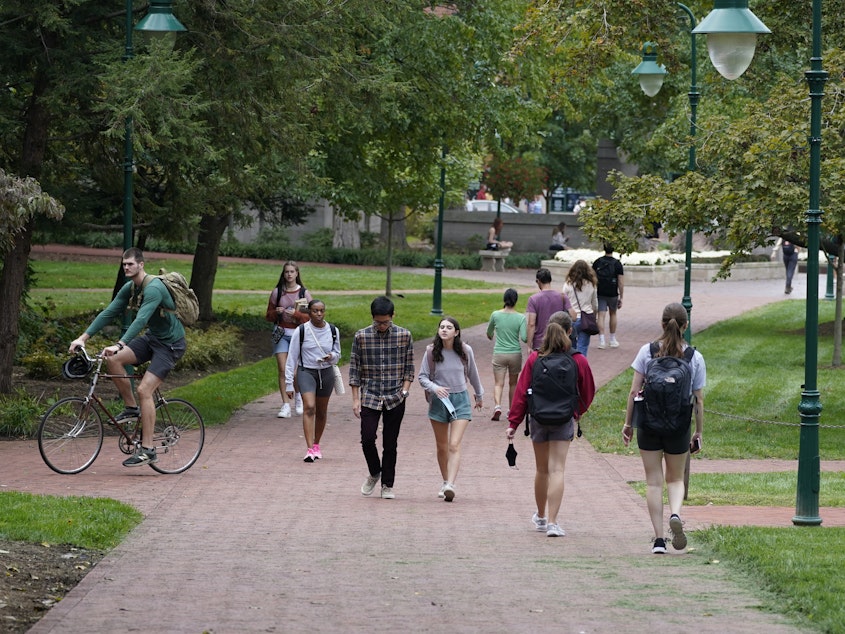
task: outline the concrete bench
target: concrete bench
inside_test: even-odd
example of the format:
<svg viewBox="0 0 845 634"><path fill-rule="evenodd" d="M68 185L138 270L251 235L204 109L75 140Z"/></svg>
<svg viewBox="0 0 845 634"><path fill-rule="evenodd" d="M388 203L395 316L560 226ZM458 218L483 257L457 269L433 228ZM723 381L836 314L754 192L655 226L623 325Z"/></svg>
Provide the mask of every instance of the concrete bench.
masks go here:
<svg viewBox="0 0 845 634"><path fill-rule="evenodd" d="M493 272L497 271L499 272L504 271L505 262L510 252L510 249L504 249L502 250L480 250L478 252L482 262L481 270L484 271Z"/></svg>

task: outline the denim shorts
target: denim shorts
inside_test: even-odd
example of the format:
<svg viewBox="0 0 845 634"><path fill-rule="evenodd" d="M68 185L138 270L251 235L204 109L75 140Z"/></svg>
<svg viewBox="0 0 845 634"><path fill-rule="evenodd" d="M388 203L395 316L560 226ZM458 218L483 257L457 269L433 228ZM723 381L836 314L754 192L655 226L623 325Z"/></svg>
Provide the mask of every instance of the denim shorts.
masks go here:
<svg viewBox="0 0 845 634"><path fill-rule="evenodd" d="M274 346L273 354L287 353L289 351L291 336L292 335L284 334L280 340Z"/></svg>
<svg viewBox="0 0 845 634"><path fill-rule="evenodd" d="M449 398L456 411L456 415L454 418L450 416L440 398L433 394L431 396L431 401L429 405L428 415L429 419L443 423L447 423L457 419L472 420L472 409L468 391L456 393L450 393Z"/></svg>

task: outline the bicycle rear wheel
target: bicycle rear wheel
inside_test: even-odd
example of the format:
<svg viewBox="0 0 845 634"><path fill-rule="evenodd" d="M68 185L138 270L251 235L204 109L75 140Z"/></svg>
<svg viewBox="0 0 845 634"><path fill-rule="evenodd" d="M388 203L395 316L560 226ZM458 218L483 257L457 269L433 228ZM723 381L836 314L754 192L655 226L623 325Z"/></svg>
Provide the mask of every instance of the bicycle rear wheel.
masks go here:
<svg viewBox="0 0 845 634"><path fill-rule="evenodd" d="M172 474L180 473L191 467L197 460L202 450L204 442L204 424L201 416L193 405L183 399L163 399L156 405L156 418L154 434L154 445L156 449L158 461L149 465L155 470L161 473Z"/></svg>
<svg viewBox="0 0 845 634"><path fill-rule="evenodd" d="M57 402L44 415L38 429L37 436L40 454L48 467L60 474L75 474L84 470L92 464L101 450L104 433L100 412L86 399L79 397L68 397Z"/></svg>

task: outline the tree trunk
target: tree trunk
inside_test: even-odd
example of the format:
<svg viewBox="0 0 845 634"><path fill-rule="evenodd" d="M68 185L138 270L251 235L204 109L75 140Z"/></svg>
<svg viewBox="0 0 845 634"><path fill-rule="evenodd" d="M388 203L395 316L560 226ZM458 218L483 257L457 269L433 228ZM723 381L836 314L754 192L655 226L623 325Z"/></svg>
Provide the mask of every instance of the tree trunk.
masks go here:
<svg viewBox="0 0 845 634"><path fill-rule="evenodd" d="M212 295L222 238L229 224L230 213L221 213L220 215L204 214L200 220L190 285L196 293L199 303L199 321L209 321L213 320Z"/></svg>
<svg viewBox="0 0 845 634"><path fill-rule="evenodd" d="M407 212L407 207L403 206L398 214L393 214L388 218L382 218L380 237L383 244L387 246L389 239L393 246L401 249L405 249L407 244L405 219Z"/></svg>
<svg viewBox="0 0 845 634"><path fill-rule="evenodd" d="M4 255L2 272L0 272L0 306L10 308L4 311L5 316L0 325L0 394L7 394L12 392L12 369L16 352L19 330L19 311L17 307L21 305L28 260L31 248L31 238L34 221L30 220L15 240L13 248Z"/></svg>
<svg viewBox="0 0 845 634"><path fill-rule="evenodd" d="M0 325L0 394L7 394L12 392L12 369L17 346L21 302L24 290L34 222L31 217L15 240L13 248L3 255L3 267L0 273L0 302L5 316ZM46 151L50 115L44 105L44 97L50 86L47 74L39 69L36 73L32 96L27 106L26 125L23 136L19 175L39 178ZM44 33L45 46L53 45L56 41L52 33Z"/></svg>
<svg viewBox="0 0 845 634"><path fill-rule="evenodd" d="M333 227L333 241L332 246L335 248L344 248L361 249L361 244L360 233L357 221L351 221L334 212L332 221Z"/></svg>

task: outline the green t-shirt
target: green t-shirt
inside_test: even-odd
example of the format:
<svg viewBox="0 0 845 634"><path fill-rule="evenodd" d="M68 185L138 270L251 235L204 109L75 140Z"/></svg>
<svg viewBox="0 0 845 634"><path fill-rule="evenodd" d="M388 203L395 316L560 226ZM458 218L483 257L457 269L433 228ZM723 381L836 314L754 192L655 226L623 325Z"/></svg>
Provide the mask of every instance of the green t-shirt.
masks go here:
<svg viewBox="0 0 845 634"><path fill-rule="evenodd" d="M486 333L491 337L495 332L494 354L506 354L521 353L520 341L525 342L527 338L527 321L524 313L514 312L507 312L503 310L497 310L491 314Z"/></svg>

